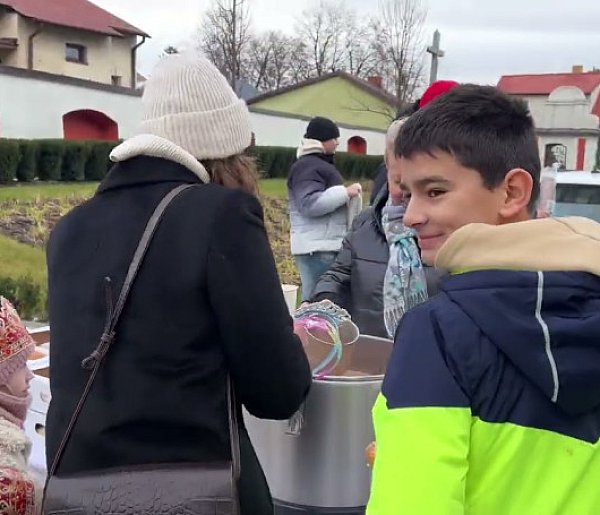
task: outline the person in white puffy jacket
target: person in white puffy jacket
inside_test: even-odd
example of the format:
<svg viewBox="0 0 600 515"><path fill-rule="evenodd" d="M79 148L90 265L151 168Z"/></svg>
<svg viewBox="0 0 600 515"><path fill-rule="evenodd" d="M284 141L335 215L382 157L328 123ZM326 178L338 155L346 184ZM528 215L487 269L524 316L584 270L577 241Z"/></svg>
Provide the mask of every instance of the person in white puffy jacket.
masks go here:
<svg viewBox="0 0 600 515"><path fill-rule="evenodd" d="M297 159L290 169L287 182L291 228L291 250L300 273L302 288L302 299L306 302L311 296L315 286L322 274L329 269L342 245L342 241L350 227L353 219L362 209L362 189L360 183L344 186L342 176L335 166L334 158L340 134L339 129L333 121L322 117L315 117L309 123L297 154Z"/></svg>

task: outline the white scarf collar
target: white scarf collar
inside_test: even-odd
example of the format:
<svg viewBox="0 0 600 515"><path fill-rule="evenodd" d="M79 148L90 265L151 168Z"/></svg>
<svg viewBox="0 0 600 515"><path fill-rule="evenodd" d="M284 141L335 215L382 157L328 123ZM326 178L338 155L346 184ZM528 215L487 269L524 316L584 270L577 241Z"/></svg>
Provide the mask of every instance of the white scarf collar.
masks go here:
<svg viewBox="0 0 600 515"><path fill-rule="evenodd" d="M125 141L113 149L110 155L111 161L117 163L142 155L147 156L161 158L180 164L188 169L198 176L203 183L210 183L210 176L204 166L192 155L184 149L168 140L151 134L140 134Z"/></svg>
<svg viewBox="0 0 600 515"><path fill-rule="evenodd" d="M325 150L321 141L317 140L304 138L298 148L296 157L299 158L306 155L315 154L324 154Z"/></svg>

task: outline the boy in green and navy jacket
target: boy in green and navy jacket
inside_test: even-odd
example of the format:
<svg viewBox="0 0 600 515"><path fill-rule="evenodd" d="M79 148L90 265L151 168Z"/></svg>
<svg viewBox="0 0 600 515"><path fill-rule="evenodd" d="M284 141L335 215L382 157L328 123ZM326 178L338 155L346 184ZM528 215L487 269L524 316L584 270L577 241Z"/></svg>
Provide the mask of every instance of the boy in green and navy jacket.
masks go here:
<svg viewBox="0 0 600 515"><path fill-rule="evenodd" d="M460 85L407 120L396 142L397 165L409 203L403 222L417 232L424 262L450 271L441 286L441 293L405 315L397 330L394 350L374 413L377 447L368 515L526 515L599 515L600 509L600 224L581 218L531 220L539 192L540 163L533 122L525 105L491 87Z"/></svg>

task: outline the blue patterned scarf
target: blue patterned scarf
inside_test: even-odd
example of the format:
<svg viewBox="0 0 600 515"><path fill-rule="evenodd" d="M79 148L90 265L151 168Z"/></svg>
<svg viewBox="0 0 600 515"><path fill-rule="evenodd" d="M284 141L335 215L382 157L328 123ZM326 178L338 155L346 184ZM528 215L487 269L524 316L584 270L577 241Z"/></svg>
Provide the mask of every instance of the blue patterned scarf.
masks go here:
<svg viewBox="0 0 600 515"><path fill-rule="evenodd" d="M393 339L399 321L406 312L415 306L427 300L428 296L426 280L414 231L403 224L403 219L407 204L392 205L390 198L382 211L382 224L389 247L389 261L384 280L383 294L384 306L384 321L388 335Z"/></svg>

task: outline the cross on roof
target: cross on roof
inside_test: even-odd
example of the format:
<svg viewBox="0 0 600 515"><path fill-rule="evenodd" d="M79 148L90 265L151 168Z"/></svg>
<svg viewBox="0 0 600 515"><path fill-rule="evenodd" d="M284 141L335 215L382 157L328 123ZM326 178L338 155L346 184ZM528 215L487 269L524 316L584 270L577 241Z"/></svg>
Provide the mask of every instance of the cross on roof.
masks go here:
<svg viewBox="0 0 600 515"><path fill-rule="evenodd" d="M440 34L439 30L435 30L433 37L433 44L427 47L427 52L432 55L430 77L430 84L437 80L438 66L438 62L439 58L444 57L445 53L440 46Z"/></svg>

